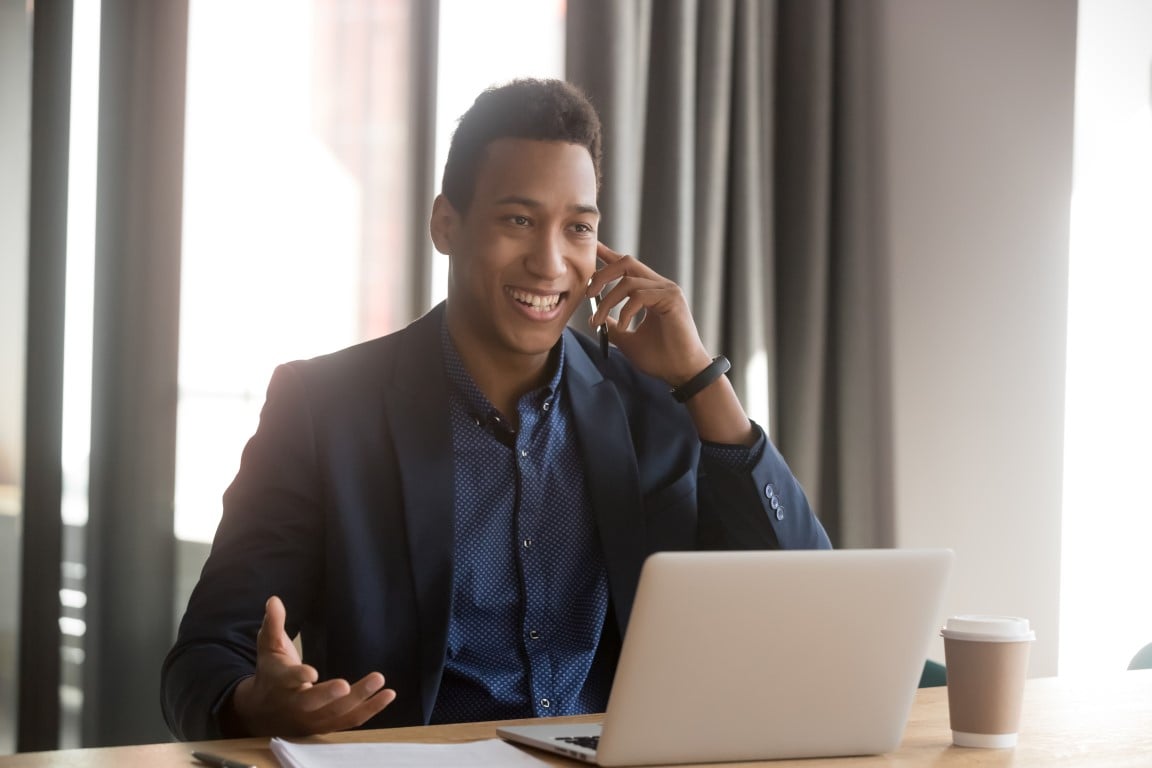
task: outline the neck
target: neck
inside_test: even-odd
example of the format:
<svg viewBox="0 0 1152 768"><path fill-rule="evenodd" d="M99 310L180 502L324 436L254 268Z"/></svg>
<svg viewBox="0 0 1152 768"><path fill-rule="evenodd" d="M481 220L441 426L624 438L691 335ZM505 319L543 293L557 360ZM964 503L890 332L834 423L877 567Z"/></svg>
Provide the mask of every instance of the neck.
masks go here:
<svg viewBox="0 0 1152 768"><path fill-rule="evenodd" d="M547 384L553 372L551 351L536 355L518 354L501 350L495 350L469 343L466 335L460 335L449 323L449 333L465 368L479 389L505 419L508 424L518 427L517 403L522 395Z"/></svg>

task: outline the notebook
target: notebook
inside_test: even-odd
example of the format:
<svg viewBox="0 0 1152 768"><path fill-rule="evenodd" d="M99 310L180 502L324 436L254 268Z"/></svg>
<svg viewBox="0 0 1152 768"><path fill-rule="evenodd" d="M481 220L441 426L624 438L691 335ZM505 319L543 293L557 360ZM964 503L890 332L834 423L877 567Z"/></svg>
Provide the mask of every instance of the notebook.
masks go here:
<svg viewBox="0 0 1152 768"><path fill-rule="evenodd" d="M950 550L888 550L705 552L657 553L644 563L603 724L547 724L499 727L501 738L605 766L622 766L880 754L895 749L901 740L932 635L939 625L942 597L954 556Z"/></svg>

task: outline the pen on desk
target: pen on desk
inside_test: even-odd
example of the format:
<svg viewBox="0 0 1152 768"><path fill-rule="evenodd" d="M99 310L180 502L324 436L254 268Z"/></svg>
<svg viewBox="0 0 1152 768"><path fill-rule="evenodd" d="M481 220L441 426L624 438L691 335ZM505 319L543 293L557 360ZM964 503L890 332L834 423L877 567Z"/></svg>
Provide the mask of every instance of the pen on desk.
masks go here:
<svg viewBox="0 0 1152 768"><path fill-rule="evenodd" d="M233 760L214 754L197 751L191 753L194 759L202 763L219 768L257 768L248 763Z"/></svg>

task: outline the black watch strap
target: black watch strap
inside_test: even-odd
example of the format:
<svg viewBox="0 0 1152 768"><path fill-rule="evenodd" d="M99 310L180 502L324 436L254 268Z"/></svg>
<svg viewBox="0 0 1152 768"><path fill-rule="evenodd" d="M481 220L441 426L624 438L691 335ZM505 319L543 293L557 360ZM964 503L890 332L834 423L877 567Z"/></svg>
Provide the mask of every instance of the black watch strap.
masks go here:
<svg viewBox="0 0 1152 768"><path fill-rule="evenodd" d="M684 403L704 389L730 370L732 364L725 356L720 355L712 359L711 363L691 379L683 384L671 390L671 394L679 403Z"/></svg>

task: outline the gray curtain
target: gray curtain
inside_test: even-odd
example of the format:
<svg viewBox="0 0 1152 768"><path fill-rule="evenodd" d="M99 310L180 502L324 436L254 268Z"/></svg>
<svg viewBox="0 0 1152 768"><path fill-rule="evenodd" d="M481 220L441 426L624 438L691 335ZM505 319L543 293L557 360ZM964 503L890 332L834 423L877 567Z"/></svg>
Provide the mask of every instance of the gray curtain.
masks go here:
<svg viewBox="0 0 1152 768"><path fill-rule="evenodd" d="M62 537L61 506L62 478L61 463L64 360L63 351L69 166L72 12L71 1L46 4L36 12L32 41L30 122L27 175L27 274L24 404L23 483L21 529L18 698L16 696L16 748L22 752L55 748L60 724L59 702L61 641L60 606ZM10 56L19 50L15 44L4 54L5 65L17 67ZM3 9L6 23L16 21L11 8ZM4 42L12 42L7 29Z"/></svg>
<svg viewBox="0 0 1152 768"><path fill-rule="evenodd" d="M183 187L184 111L188 2L142 3L135 0L103 0L101 20L93 359L93 388L88 519L85 547L87 605L83 678L82 744L90 747L166 740L168 733L156 706L160 664L169 643L174 577L173 499L175 478L177 380Z"/></svg>
<svg viewBox="0 0 1152 768"><path fill-rule="evenodd" d="M62 718L61 684L83 688L79 742L87 747L164 741L169 738L158 707L160 665L173 639L173 616L183 612L176 595L173 523L182 239L185 96L189 0L104 0L101 9L91 439L88 522L73 540L60 522L64 288L72 3L37 3L34 13L33 150L30 184L28 387L21 620L19 750L58 749L62 730L72 742L72 717ZM376 183L365 195L370 206L383 167L403 197L416 201L403 213L402 234L382 249L374 229L365 235L363 281L373 281L375 262L402 266L389 271L387 311L406 320L424 306L429 281L425 229L432 196L437 1L421 0L390 4L384 14L373 0L342 4L338 10L316 0L317 28L332 55L326 65L338 75L352 69L368 89L377 71L365 60L373 51L354 47L369 37L354 26L358 13L394 37L380 36L381 47L407 39L403 111L411 117L408 145L400 158L354 157L351 161ZM61 668L61 585L85 591L83 664ZM61 571L68 543L84 567L77 583L62 582ZM357 138L377 129L370 116L357 115ZM316 128L326 138L339 134L342 125Z"/></svg>
<svg viewBox="0 0 1152 768"><path fill-rule="evenodd" d="M683 286L707 347L732 359L734 385L753 414L768 410L770 433L803 484L836 546L892 546L890 434L883 378L887 370L882 244L875 242L870 224L883 205L870 182L874 148L871 105L878 97L871 76L873 16L879 5L821 0L569 0L566 77L586 90L601 112L605 130L602 239L613 248L633 254Z"/></svg>

